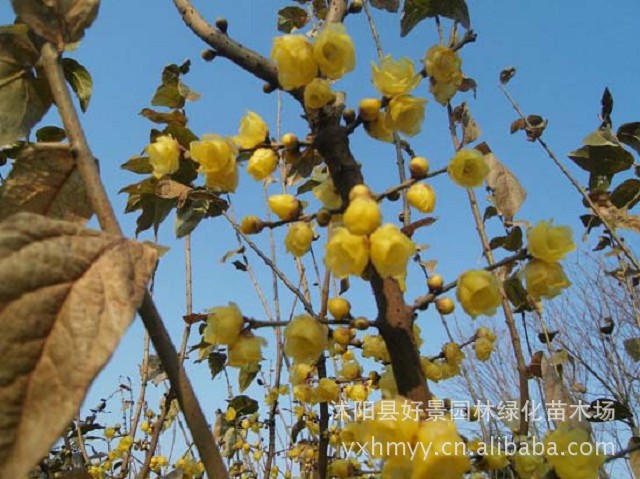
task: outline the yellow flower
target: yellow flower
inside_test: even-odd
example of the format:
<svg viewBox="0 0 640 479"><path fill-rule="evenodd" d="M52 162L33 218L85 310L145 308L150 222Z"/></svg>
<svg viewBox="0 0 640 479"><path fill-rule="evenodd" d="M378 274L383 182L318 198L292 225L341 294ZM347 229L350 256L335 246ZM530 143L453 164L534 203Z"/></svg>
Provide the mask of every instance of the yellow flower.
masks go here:
<svg viewBox="0 0 640 479"><path fill-rule="evenodd" d="M322 74L331 79L339 79L346 73L354 69L356 60L355 53L355 47L343 24L341 23L334 22L326 24L325 28L319 33L315 40L313 47L313 56Z"/></svg>
<svg viewBox="0 0 640 479"><path fill-rule="evenodd" d="M360 384L356 384L354 385L350 385L345 388L345 393L348 399L352 401L366 401L369 395L369 391L364 385Z"/></svg>
<svg viewBox="0 0 640 479"><path fill-rule="evenodd" d="M285 246L286 250L296 257L300 257L309 252L314 235L312 227L306 222L302 221L294 224L290 227L285 238Z"/></svg>
<svg viewBox="0 0 640 479"><path fill-rule="evenodd" d="M526 479L537 479L546 476L550 469L550 466L544 461L544 455L534 454L530 449L526 449L529 454L524 454L525 450L518 451L511 459L513 467L519 478Z"/></svg>
<svg viewBox="0 0 640 479"><path fill-rule="evenodd" d="M155 141L146 147L146 151L149 156L149 163L153 169L153 177L160 178L166 175L171 174L177 171L179 167L179 160L180 152L178 142L170 136L163 135L156 138Z"/></svg>
<svg viewBox="0 0 640 479"><path fill-rule="evenodd" d="M500 284L495 275L490 272L483 270L469 270L461 275L457 281L457 297L466 313L474 317L481 315L494 315L498 306L501 304Z"/></svg>
<svg viewBox="0 0 640 479"><path fill-rule="evenodd" d="M257 217L253 215L250 215L243 218L241 222L240 228L243 233L247 235L257 234L257 233L261 232L264 227L263 222Z"/></svg>
<svg viewBox="0 0 640 479"><path fill-rule="evenodd" d="M394 60L389 54L381 59L380 66L372 63L372 75L375 88L383 95L387 97L392 97L398 95L407 94L417 87L421 79L420 75L416 74L413 62L408 58L404 57L398 60Z"/></svg>
<svg viewBox="0 0 640 479"><path fill-rule="evenodd" d="M126 436L122 437L119 442L117 448L117 450L121 452L128 452L133 444L133 437L129 435Z"/></svg>
<svg viewBox="0 0 640 479"><path fill-rule="evenodd" d="M539 260L532 260L524 268L523 273L526 283L526 288L528 292L532 297L537 299L542 298L550 299L560 294L561 289L567 288L571 284L565 275L562 266L558 263L549 263Z"/></svg>
<svg viewBox="0 0 640 479"><path fill-rule="evenodd" d="M318 360L323 350L326 349L328 341L328 332L327 327L309 315L298 315L287 326L284 333L285 339L284 350L287 355L294 359L295 362L312 363Z"/></svg>
<svg viewBox="0 0 640 479"><path fill-rule="evenodd" d="M409 95L398 95L391 99L387 108L386 122L389 129L399 131L409 136L414 136L421 131L422 123L424 119L426 100Z"/></svg>
<svg viewBox="0 0 640 479"><path fill-rule="evenodd" d="M230 422L234 421L237 415L237 411L233 407L229 407L226 412L225 416L225 420L228 422Z"/></svg>
<svg viewBox="0 0 640 479"><path fill-rule="evenodd" d="M289 372L289 378L292 384L295 385L301 384L305 382L311 373L313 369L311 365L304 363L299 362L292 365Z"/></svg>
<svg viewBox="0 0 640 479"><path fill-rule="evenodd" d="M247 149L252 149L266 141L268 132L268 126L259 115L252 111L248 111L241 120L238 135L233 138L234 142L242 148Z"/></svg>
<svg viewBox="0 0 640 479"><path fill-rule="evenodd" d="M417 441L422 442L428 452L425 456L421 455L413 464L411 479L426 479L430 478L447 479L460 479L470 467L470 460L461 446L464 442L458 433L455 423L450 420L441 420L429 420L422 422L417 433Z"/></svg>
<svg viewBox="0 0 640 479"><path fill-rule="evenodd" d="M393 224L385 224L376 230L370 237L371 260L379 275L384 278L389 277L393 277L403 283L406 275L406 270L408 261L415 253L415 244Z"/></svg>
<svg viewBox="0 0 640 479"><path fill-rule="evenodd" d="M237 341L244 322L243 315L235 303L230 302L228 306L215 307L210 310L210 314L207 319L207 325L203 333L204 341L210 344L222 344L231 345Z"/></svg>
<svg viewBox="0 0 640 479"><path fill-rule="evenodd" d="M295 196L288 194L280 194L276 195L273 195L268 198L268 204L272 212L276 214L281 220L291 220L297 217L300 212L300 206L299 202Z"/></svg>
<svg viewBox="0 0 640 479"><path fill-rule="evenodd" d="M234 168L226 171L206 173L206 186L216 191L227 192L235 192L238 184L238 171L236 166Z"/></svg>
<svg viewBox="0 0 640 479"><path fill-rule="evenodd" d="M436 382L440 381L442 379L443 375L442 369L440 364L436 362L431 361L425 357L420 357L421 364L421 368L426 379Z"/></svg>
<svg viewBox="0 0 640 479"><path fill-rule="evenodd" d="M283 36L274 38L271 53L271 58L276 62L278 70L278 80L281 87L285 90L292 90L298 87L304 86L311 82L317 75L318 67L313 55L313 47L305 37L301 35L285 35Z"/></svg>
<svg viewBox="0 0 640 479"><path fill-rule="evenodd" d="M360 276L363 272L369 261L369 248L366 237L352 234L345 228L339 227L333 231L326 245L325 263L334 276L342 279L352 275Z"/></svg>
<svg viewBox="0 0 640 479"><path fill-rule="evenodd" d="M423 183L416 183L409 188L407 192L407 200L410 205L423 213L430 213L434 211L436 199L435 193L433 189L430 185Z"/></svg>
<svg viewBox="0 0 640 479"><path fill-rule="evenodd" d="M387 118L386 112L379 111L376 119L372 121L368 121L364 123L365 129L366 131L371 137L384 142L393 143L393 131L389 128Z"/></svg>
<svg viewBox="0 0 640 479"><path fill-rule="evenodd" d="M328 80L320 78L315 78L305 87L304 94L304 104L307 109L318 109L323 107L330 103L334 102L336 97L335 93L332 91Z"/></svg>
<svg viewBox="0 0 640 479"><path fill-rule="evenodd" d="M304 384L300 384L293 387L293 393L294 399L300 402L305 403L313 403L315 398L313 389L308 385Z"/></svg>
<svg viewBox="0 0 640 479"><path fill-rule="evenodd" d="M461 74L461 67L462 61L458 54L450 48L440 45L436 45L428 50L425 60L425 65L427 74L439 83L454 83L456 78Z"/></svg>
<svg viewBox="0 0 640 479"><path fill-rule="evenodd" d="M312 191L314 196L322 203L324 207L330 210L336 210L342 207L342 199L336 188L330 175L328 172L322 172L319 170L314 170L313 177L320 183L314 187Z"/></svg>
<svg viewBox="0 0 640 479"><path fill-rule="evenodd" d="M368 411L367 419L362 424L363 430L362 434L366 438L374 437L383 444L383 448L376 448L370 447L370 451L374 457L382 457L395 462L404 458L401 453L403 451L396 449L395 454L386 446L388 443L401 442L414 443L416 435L420 427L420 423L412 412L404 416L403 411L407 411L407 405L411 409L415 411L415 407L408 403L406 399L402 397L398 397L393 399L377 401L373 406L372 411Z"/></svg>
<svg viewBox="0 0 640 479"><path fill-rule="evenodd" d="M462 82L462 76L460 75L459 79L451 83L431 82L429 89L433 95L436 100L442 105L446 105L455 95L457 93Z"/></svg>
<svg viewBox="0 0 640 479"><path fill-rule="evenodd" d="M493 342L486 338L480 337L474 342L474 350L476 354L477 359L481 361L485 361L489 359L492 352L493 352L494 348Z"/></svg>
<svg viewBox="0 0 640 479"><path fill-rule="evenodd" d="M339 479L345 479L352 476L354 472L354 467L349 460L345 459L334 459L329 465L328 469L328 473L329 477L335 477Z"/></svg>
<svg viewBox="0 0 640 479"><path fill-rule="evenodd" d="M259 148L254 151L249 160L247 166L247 172L256 180L262 180L266 178L275 171L277 164L277 156L273 150L266 148Z"/></svg>
<svg viewBox="0 0 640 479"><path fill-rule="evenodd" d="M106 427L104 431L104 435L106 439L112 439L115 435L115 429L112 427Z"/></svg>
<svg viewBox="0 0 640 479"><path fill-rule="evenodd" d="M334 380L327 378L321 378L315 391L315 395L318 402L337 402L339 398L340 389L338 385Z"/></svg>
<svg viewBox="0 0 640 479"><path fill-rule="evenodd" d="M480 186L489 172L489 167L486 162L482 153L475 149L464 149L457 152L455 156L451 159L448 169L449 176L458 185L469 188Z"/></svg>
<svg viewBox="0 0 640 479"><path fill-rule="evenodd" d="M450 364L454 366L460 365L463 360L465 356L460 347L460 345L454 342L447 342L443 347L443 351L446 361Z"/></svg>
<svg viewBox="0 0 640 479"><path fill-rule="evenodd" d="M588 432L580 428L568 429L565 424L554 431L548 433L545 437L545 456L548 462L554 467L556 475L561 479L597 479L599 467L603 464L606 457L597 453L596 446L591 440Z"/></svg>
<svg viewBox="0 0 640 479"><path fill-rule="evenodd" d="M370 197L361 196L351 200L343 216L343 223L352 234L361 235L368 235L375 231L381 224L382 217L378 203Z"/></svg>
<svg viewBox="0 0 640 479"><path fill-rule="evenodd" d="M527 231L527 248L529 252L534 258L551 263L559 261L565 257L567 253L577 249L573 241L571 228L567 226L553 226L553 222L541 221L535 227L531 228Z"/></svg>
<svg viewBox="0 0 640 479"><path fill-rule="evenodd" d="M495 342L497 338L494 332L489 329L490 328L484 327L480 327L476 332L476 336L479 338L484 338L490 341L491 342Z"/></svg>
<svg viewBox="0 0 640 479"><path fill-rule="evenodd" d="M351 306L349 301L341 297L334 297L329 299L327 305L329 313L337 320L341 320L347 318L349 315Z"/></svg>
<svg viewBox="0 0 640 479"><path fill-rule="evenodd" d="M266 344L266 340L261 337L255 336L251 333L240 336L237 341L228 347L228 365L234 367L253 366L258 364L262 359L261 347Z"/></svg>
<svg viewBox="0 0 640 479"><path fill-rule="evenodd" d="M339 375L344 379L349 380L353 380L360 377L362 372L360 365L355 361L348 361L343 363L342 367L339 372ZM346 327L342 329L347 329Z"/></svg>
<svg viewBox="0 0 640 479"><path fill-rule="evenodd" d="M193 141L190 145L190 151L192 159L200 164L199 172L206 174L206 180L207 186L232 192L236 189L238 180L236 160L236 156L238 151L236 146L228 139L216 134L208 134L202 136L201 141Z"/></svg>
<svg viewBox="0 0 640 479"><path fill-rule="evenodd" d="M367 335L363 337L362 350L362 356L366 358L370 357L382 362L387 363L391 361L387 347L381 335Z"/></svg>

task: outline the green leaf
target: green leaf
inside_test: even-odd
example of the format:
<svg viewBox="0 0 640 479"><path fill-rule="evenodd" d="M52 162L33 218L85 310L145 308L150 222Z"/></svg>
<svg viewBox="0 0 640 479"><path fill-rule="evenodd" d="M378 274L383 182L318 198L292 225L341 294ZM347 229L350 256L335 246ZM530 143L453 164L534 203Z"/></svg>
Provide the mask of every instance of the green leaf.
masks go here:
<svg viewBox="0 0 640 479"><path fill-rule="evenodd" d="M178 209L175 227L175 233L177 238L181 238L191 233L197 226L207 215L208 206L209 206L207 201L200 200L196 201L187 201L183 207Z"/></svg>
<svg viewBox="0 0 640 479"><path fill-rule="evenodd" d="M593 174L605 176L612 175L628 169L632 166L634 162L633 155L624 148L622 146L616 137L607 129L601 129L594 132L587 136L584 140L584 146L568 155L579 167Z"/></svg>
<svg viewBox="0 0 640 479"><path fill-rule="evenodd" d="M636 362L640 362L640 336L635 338L631 338L624 341L624 346L625 350L630 357Z"/></svg>
<svg viewBox="0 0 640 479"><path fill-rule="evenodd" d="M230 259L237 254L241 254L245 252L245 248L246 247L242 246L239 248L228 251L220 260L220 263L225 263Z"/></svg>
<svg viewBox="0 0 640 479"><path fill-rule="evenodd" d="M227 355L225 353L219 352L214 351L209 354L208 359L208 363L212 378L213 380L223 369L227 359Z"/></svg>
<svg viewBox="0 0 640 479"><path fill-rule="evenodd" d="M176 205L176 200L171 199L169 200L161 198L153 194L144 194L140 196L139 205L142 212L135 222L137 222L136 235L137 236L142 232L147 230L153 227L155 233L157 234L160 225L166 218L171 211Z"/></svg>
<svg viewBox="0 0 640 479"><path fill-rule="evenodd" d="M622 142L631 147L640 155L640 122L633 122L631 123L627 123L620 126L617 131L617 138Z"/></svg>
<svg viewBox="0 0 640 479"><path fill-rule="evenodd" d="M27 135L35 124L39 122L51 105L48 87L43 79L36 77L33 67L37 61L39 54L26 35L6 34L0 34L0 145L8 145Z"/></svg>
<svg viewBox="0 0 640 479"><path fill-rule="evenodd" d="M305 26L310 19L306 10L300 7L294 6L290 6L280 9L278 12L278 21L277 28L279 32L290 33L295 29L299 29Z"/></svg>
<svg viewBox="0 0 640 479"><path fill-rule="evenodd" d="M39 129L36 133L36 138L37 142L61 142L66 138L66 134L65 130L56 126L46 126Z"/></svg>
<svg viewBox="0 0 640 479"><path fill-rule="evenodd" d="M514 252L519 250L522 247L523 243L522 231L520 227L515 227L505 236L501 236L490 239L490 248L494 250L501 247L508 251Z"/></svg>
<svg viewBox="0 0 640 479"><path fill-rule="evenodd" d="M400 2L399 0L369 0L372 7L385 10L394 13L398 11Z"/></svg>
<svg viewBox="0 0 640 479"><path fill-rule="evenodd" d="M238 379L239 383L239 391L244 392L251 384L256 377L261 368L258 364L257 368L254 364L254 366L244 366L240 368Z"/></svg>
<svg viewBox="0 0 640 479"><path fill-rule="evenodd" d="M153 169L149 162L149 157L141 156L133 157L126 162L121 165L121 168L128 171L139 174L148 174L152 173Z"/></svg>
<svg viewBox="0 0 640 479"><path fill-rule="evenodd" d="M619 185L611 194L611 202L618 208L623 208L632 209L640 200L640 180L636 179L628 179Z"/></svg>
<svg viewBox="0 0 640 479"><path fill-rule="evenodd" d="M531 310L528 298L528 294L520 279L519 274L516 272L503 282L504 291L511 304L518 310Z"/></svg>
<svg viewBox="0 0 640 479"><path fill-rule="evenodd" d="M485 222L490 219L498 215L498 212L495 206L488 206L485 210L483 217L483 222Z"/></svg>
<svg viewBox="0 0 640 479"><path fill-rule="evenodd" d="M307 192L311 191L317 186L321 184L321 183L313 179L309 179L298 187L296 193L296 195L301 195Z"/></svg>
<svg viewBox="0 0 640 479"><path fill-rule="evenodd" d="M167 113L165 112L158 112L154 110L148 108L144 108L140 113L140 114L156 124L170 124L174 123L182 126L186 125L187 119L181 111L177 110L172 111Z"/></svg>
<svg viewBox="0 0 640 479"><path fill-rule="evenodd" d="M465 0L405 0L404 8L401 19L401 36L404 37L420 22L426 18L440 16L448 18L457 21L466 29L470 29L470 19L467 5Z"/></svg>
<svg viewBox="0 0 640 479"><path fill-rule="evenodd" d="M313 12L316 17L321 20L325 19L328 12L327 0L312 0L312 4Z"/></svg>
<svg viewBox="0 0 640 479"><path fill-rule="evenodd" d="M185 103L185 99L180 92L177 85L162 85L157 89L151 102L155 106L162 106L175 109L184 107Z"/></svg>
<svg viewBox="0 0 640 479"><path fill-rule="evenodd" d="M229 401L229 407L233 407L235 409L237 416L249 415L257 412L259 408L258 402L254 399L248 396L244 395L240 395L233 398Z"/></svg>
<svg viewBox="0 0 640 479"><path fill-rule="evenodd" d="M82 112L86 112L91 99L93 88L93 81L90 73L85 67L75 60L68 58L62 58L62 64L65 78L78 98Z"/></svg>
<svg viewBox="0 0 640 479"><path fill-rule="evenodd" d="M100 0L66 0L62 1L40 0L12 0L13 7L19 18L31 28L35 33L60 47L66 44L78 42L84 35L85 30L91 25L97 16L99 8Z"/></svg>

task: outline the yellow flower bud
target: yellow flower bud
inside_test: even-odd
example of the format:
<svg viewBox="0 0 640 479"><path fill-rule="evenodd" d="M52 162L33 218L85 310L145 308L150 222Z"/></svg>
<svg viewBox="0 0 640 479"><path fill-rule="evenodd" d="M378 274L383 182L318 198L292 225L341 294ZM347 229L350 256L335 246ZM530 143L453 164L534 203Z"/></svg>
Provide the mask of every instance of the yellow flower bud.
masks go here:
<svg viewBox="0 0 640 479"><path fill-rule="evenodd" d="M436 199L435 193L433 189L430 185L423 183L416 183L409 188L407 192L407 200L410 205L423 213L430 213L434 211Z"/></svg>
<svg viewBox="0 0 640 479"><path fill-rule="evenodd" d="M452 313L455 309L455 304L451 298L447 297L437 298L436 303L436 309L443 315L447 315Z"/></svg>
<svg viewBox="0 0 640 479"><path fill-rule="evenodd" d="M349 201L353 201L355 199L359 197L372 198L371 192L368 186L364 184L357 184L350 189L349 196Z"/></svg>
<svg viewBox="0 0 640 479"><path fill-rule="evenodd" d="M420 425L417 435L417 441L430 446L426 455L422 455L412 462L413 467L412 478L430 478L455 479L462 477L471 465L469 458L460 446L463 442L453 421L445 419L423 421Z"/></svg>
<svg viewBox="0 0 640 479"><path fill-rule="evenodd" d="M339 399L340 389L338 385L334 380L327 378L321 378L315 391L315 395L318 402L338 402Z"/></svg>
<svg viewBox="0 0 640 479"><path fill-rule="evenodd" d="M360 365L354 361L347 361L349 362L344 362L342 367L339 372L339 375L343 378L347 380L353 380L360 377L362 373Z"/></svg>
<svg viewBox="0 0 640 479"><path fill-rule="evenodd" d="M288 194L280 194L276 195L273 195L268 198L268 204L272 212L276 214L281 220L291 220L297 217L300 212L300 204L298 200L295 196Z"/></svg>
<svg viewBox="0 0 640 479"><path fill-rule="evenodd" d="M489 167L486 162L482 153L475 149L464 149L457 152L455 156L451 159L448 169L449 176L458 185L469 188L480 186L489 172Z"/></svg>
<svg viewBox="0 0 640 479"><path fill-rule="evenodd" d="M115 435L115 429L112 427L106 427L104 431L104 435L106 439L112 439Z"/></svg>
<svg viewBox="0 0 640 479"><path fill-rule="evenodd" d="M442 276L438 274L431 274L427 280L427 284L430 292L439 292L442 288L444 284L444 280Z"/></svg>
<svg viewBox="0 0 640 479"><path fill-rule="evenodd" d="M387 116L386 114L387 127L391 130L399 131L409 136L414 136L420 132L424 118L425 112L426 99L418 98L411 95L400 95L392 97L387 107Z"/></svg>
<svg viewBox="0 0 640 479"><path fill-rule="evenodd" d="M305 382L313 369L311 365L304 363L299 362L291 366L289 374L289 377L292 384L295 385L301 384Z"/></svg>
<svg viewBox="0 0 640 479"><path fill-rule="evenodd" d="M341 297L334 297L329 299L327 305L329 313L333 316L334 319L339 320L346 319L349 315L351 306L349 301Z"/></svg>
<svg viewBox="0 0 640 479"><path fill-rule="evenodd" d="M232 367L255 366L262 360L262 354L261 350L262 346L266 345L266 340L250 333L245 335L241 335L236 342L229 346L228 351L228 365Z"/></svg>
<svg viewBox="0 0 640 479"><path fill-rule="evenodd" d="M275 171L277 164L277 156L273 150L266 148L259 148L254 151L249 160L247 166L247 172L256 180L262 180L266 178Z"/></svg>
<svg viewBox="0 0 640 479"><path fill-rule="evenodd" d="M476 338L474 345L474 350L476 354L477 359L481 361L487 361L490 357L491 353L493 352L494 348L493 342L488 339L483 337Z"/></svg>
<svg viewBox="0 0 640 479"><path fill-rule="evenodd" d="M263 143L267 140L268 130L268 126L259 115L252 111L248 111L241 120L238 135L233 138L233 141L243 149L252 149Z"/></svg>
<svg viewBox="0 0 640 479"><path fill-rule="evenodd" d="M334 102L336 98L335 94L331 89L329 82L325 79L319 78L315 78L305 87L304 94L304 104L307 109L318 109L323 107L330 103Z"/></svg>
<svg viewBox="0 0 640 479"><path fill-rule="evenodd" d="M550 299L560 294L561 289L567 288L571 285L564 272L562 266L558 263L549 263L539 260L532 260L524 268L523 273L526 283L526 288L528 292L532 297L537 299L542 298Z"/></svg>
<svg viewBox="0 0 640 479"><path fill-rule="evenodd" d="M553 222L541 221L535 227L531 228L527 231L527 248L529 252L534 258L551 263L559 261L565 257L567 253L577 249L573 241L571 228L567 226L553 226Z"/></svg>
<svg viewBox="0 0 640 479"><path fill-rule="evenodd" d="M407 264L410 258L414 255L416 250L414 243L393 224L385 224L376 230L370 237L371 260L379 275L384 278L388 277L392 277L403 283L406 272Z"/></svg>
<svg viewBox="0 0 640 479"><path fill-rule="evenodd" d="M332 331L332 336L335 342L341 345L345 346L349 345L351 340L353 336L351 328L345 327L341 327L336 329Z"/></svg>
<svg viewBox="0 0 640 479"><path fill-rule="evenodd" d="M456 77L461 74L461 68L462 60L455 51L450 48L441 45L437 45L429 49L424 60L427 74L439 83L453 83Z"/></svg>
<svg viewBox="0 0 640 479"><path fill-rule="evenodd" d="M284 334L285 338L284 351L289 356L296 362L313 363L318 360L323 350L326 349L328 341L328 332L327 327L309 315L301 315L296 317L286 326Z"/></svg>
<svg viewBox="0 0 640 479"><path fill-rule="evenodd" d="M287 133L282 136L281 141L282 145L288 150L296 149L299 145L299 141L297 136L295 134L291 133Z"/></svg>
<svg viewBox="0 0 640 479"><path fill-rule="evenodd" d="M338 22L326 23L324 28L318 35L315 40L313 47L313 56L322 74L331 79L339 79L346 73L354 69L356 60L355 53L355 47L343 24Z"/></svg>
<svg viewBox="0 0 640 479"><path fill-rule="evenodd" d="M345 228L339 227L333 231L326 245L325 263L334 276L342 279L352 275L361 276L369 260L369 248L366 237L352 234Z"/></svg>
<svg viewBox="0 0 640 479"><path fill-rule="evenodd" d="M247 235L257 234L261 232L264 226L263 222L257 217L252 215L250 215L243 218L241 222L240 228L243 233Z"/></svg>
<svg viewBox="0 0 640 479"><path fill-rule="evenodd" d="M274 38L271 53L271 58L276 62L278 70L278 80L281 87L285 90L290 90L307 85L317 76L318 68L317 64L313 56L313 47L306 37L299 35L286 35Z"/></svg>
<svg viewBox="0 0 640 479"><path fill-rule="evenodd" d="M423 157L415 157L411 159L409 164L409 168L412 178L417 180L426 178L428 174L429 170L429 164L427 159Z"/></svg>
<svg viewBox="0 0 640 479"><path fill-rule="evenodd" d="M300 257L307 253L310 250L314 235L313 229L308 222L301 221L294 224L290 227L285 238L285 246L286 250L296 257Z"/></svg>
<svg viewBox="0 0 640 479"><path fill-rule="evenodd" d="M234 421L237 415L237 414L236 410L232 407L229 407L226 412L225 416L225 420L229 422L230 422Z"/></svg>
<svg viewBox="0 0 640 479"><path fill-rule="evenodd" d="M210 314L207 319L207 323L203 335L204 341L210 344L223 344L230 345L237 341L244 322L243 317L241 312L235 303L230 302L228 306L215 307L210 310Z"/></svg>
<svg viewBox="0 0 640 479"><path fill-rule="evenodd" d="M392 97L398 95L406 94L415 89L420 82L421 78L415 71L413 62L408 58L404 57L398 60L394 60L389 54L380 60L380 66L372 64L372 75L375 88L382 94L387 97Z"/></svg>
<svg viewBox="0 0 640 479"><path fill-rule="evenodd" d="M351 200L343 216L343 223L352 234L361 235L368 235L374 232L381 224L382 217L378 203L374 199L365 197L358 197Z"/></svg>
<svg viewBox="0 0 640 479"><path fill-rule="evenodd" d="M376 98L365 98L360 101L359 106L359 114L361 119L366 122L371 121L375 121L378 117L381 107L381 101Z"/></svg>
<svg viewBox="0 0 640 479"><path fill-rule="evenodd" d="M146 151L149 156L149 163L153 169L153 176L158 179L166 175L174 173L178 170L179 166L180 151L178 142L170 136L164 135L156 138L155 141L146 147Z"/></svg>
<svg viewBox="0 0 640 479"><path fill-rule="evenodd" d="M483 270L471 270L462 274L457 281L457 297L465 312L473 317L481 315L495 315L497 307L501 304L500 284L493 273Z"/></svg>
<svg viewBox="0 0 640 479"><path fill-rule="evenodd" d="M387 120L387 116L385 112L380 111L377 116L375 120L365 122L364 124L366 132L373 138L384 142L391 143L393 142L393 131L389 128Z"/></svg>

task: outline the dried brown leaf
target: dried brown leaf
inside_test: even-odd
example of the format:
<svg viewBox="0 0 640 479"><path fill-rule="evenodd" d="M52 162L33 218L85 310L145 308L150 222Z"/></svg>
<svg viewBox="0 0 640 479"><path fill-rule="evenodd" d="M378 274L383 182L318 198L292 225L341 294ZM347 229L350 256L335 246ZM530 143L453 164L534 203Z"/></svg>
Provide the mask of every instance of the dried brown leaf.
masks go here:
<svg viewBox="0 0 640 479"><path fill-rule="evenodd" d="M486 183L493 191L495 201L495 205L500 214L508 221L512 221L526 198L526 191L514 174L502 163L495 156L486 145L481 151L489 151L485 155L485 160L490 168L490 171L486 179Z"/></svg>
<svg viewBox="0 0 640 479"><path fill-rule="evenodd" d="M0 363L0 478L26 477L27 473L50 448L76 413L91 382L107 361L132 320L145 292L147 283L156 263L156 252L134 241L89 230L73 223L49 219L36 214L20 213L0 223L0 349L2 356Z"/></svg>
<svg viewBox="0 0 640 479"><path fill-rule="evenodd" d="M591 424L583 417L585 415L575 414L576 401L572 397L559 372L559 368L553 365L550 360L543 356L541 362L542 377L544 384L545 400L547 404L554 404L555 408L562 407L565 413L559 417L564 417L564 422L571 428L580 428L590 433L591 431Z"/></svg>

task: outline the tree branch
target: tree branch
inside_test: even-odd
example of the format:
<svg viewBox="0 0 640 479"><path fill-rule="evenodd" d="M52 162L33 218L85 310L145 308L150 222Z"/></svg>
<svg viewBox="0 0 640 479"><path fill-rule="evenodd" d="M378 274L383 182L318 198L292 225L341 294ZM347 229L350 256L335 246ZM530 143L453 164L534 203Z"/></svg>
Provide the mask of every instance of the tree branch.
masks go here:
<svg viewBox="0 0 640 479"><path fill-rule="evenodd" d="M205 417L188 378L178 359L178 355L150 294L146 292L142 303L138 310L179 402L209 478L228 478L227 472L218 449L214 442ZM63 71L56 48L53 44L46 42L42 49L41 61L46 73L52 94L58 109L90 201L104 231L122 237L122 231L100 178L98 168L85 136L64 77Z"/></svg>

